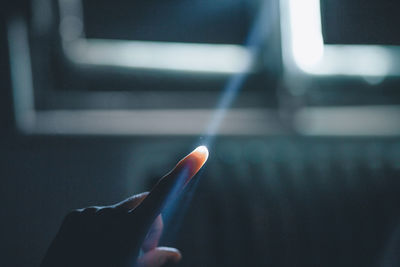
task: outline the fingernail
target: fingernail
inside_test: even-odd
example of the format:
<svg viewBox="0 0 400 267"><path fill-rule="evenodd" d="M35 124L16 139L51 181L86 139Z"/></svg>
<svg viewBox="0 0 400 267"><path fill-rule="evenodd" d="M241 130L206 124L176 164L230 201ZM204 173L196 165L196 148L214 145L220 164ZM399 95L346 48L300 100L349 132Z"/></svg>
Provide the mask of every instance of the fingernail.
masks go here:
<svg viewBox="0 0 400 267"><path fill-rule="evenodd" d="M186 159L190 160L190 162L194 163L196 171L196 172L204 165L208 158L209 154L208 150L206 146L198 146L198 147L185 157L184 160Z"/></svg>
<svg viewBox="0 0 400 267"><path fill-rule="evenodd" d="M202 159L203 163L202 165L205 165L203 164L207 161L209 154L209 152L206 146L200 146L196 148L192 153L193 153L201 159Z"/></svg>
<svg viewBox="0 0 400 267"><path fill-rule="evenodd" d="M186 167L188 171L188 175L187 179L185 183L187 183L200 169L205 163L207 161L209 154L208 150L206 146L200 146L195 149L178 163L176 168L181 170Z"/></svg>

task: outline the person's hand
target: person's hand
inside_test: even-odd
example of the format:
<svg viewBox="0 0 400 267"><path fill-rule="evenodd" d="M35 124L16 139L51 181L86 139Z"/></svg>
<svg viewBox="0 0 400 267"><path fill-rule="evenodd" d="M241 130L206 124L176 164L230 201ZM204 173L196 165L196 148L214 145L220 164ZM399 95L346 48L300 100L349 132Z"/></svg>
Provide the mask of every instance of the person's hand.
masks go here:
<svg viewBox="0 0 400 267"><path fill-rule="evenodd" d="M94 266L98 267L105 266L124 266L157 267L170 262L178 262L182 256L175 248L157 247L162 231L163 225L160 211L169 199L174 197L190 180L198 171L207 160L208 152L205 147L199 147L179 162L174 169L160 180L150 193L141 193L114 205L102 207L92 207L74 211L67 215L56 237L48 250L41 267L58 266L86 266Z"/></svg>

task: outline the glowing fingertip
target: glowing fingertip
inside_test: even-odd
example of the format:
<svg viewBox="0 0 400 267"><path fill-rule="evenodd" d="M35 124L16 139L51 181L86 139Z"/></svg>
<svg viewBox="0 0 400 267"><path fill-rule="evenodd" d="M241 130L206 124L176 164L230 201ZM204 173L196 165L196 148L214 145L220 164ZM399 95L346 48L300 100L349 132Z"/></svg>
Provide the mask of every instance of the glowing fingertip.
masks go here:
<svg viewBox="0 0 400 267"><path fill-rule="evenodd" d="M209 154L209 152L206 146L202 145L204 146L200 146L195 149L195 152L201 153L204 157L204 162L207 161Z"/></svg>

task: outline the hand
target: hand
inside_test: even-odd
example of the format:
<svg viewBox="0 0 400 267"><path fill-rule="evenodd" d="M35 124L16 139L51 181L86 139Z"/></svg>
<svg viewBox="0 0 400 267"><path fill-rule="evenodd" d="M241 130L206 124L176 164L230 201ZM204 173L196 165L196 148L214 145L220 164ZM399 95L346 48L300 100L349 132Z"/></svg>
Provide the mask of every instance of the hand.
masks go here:
<svg viewBox="0 0 400 267"><path fill-rule="evenodd" d="M181 258L179 251L173 248L157 247L162 231L163 225L160 213L164 205L171 197L175 197L204 164L208 156L208 150L204 147L199 147L180 161L172 171L162 178L150 192L133 196L117 204L103 207L92 207L74 211L66 216L58 233L50 247L42 263L41 267L58 266L94 266L98 267L105 266L124 266L157 267L170 262L178 262ZM142 255L138 256L142 249Z"/></svg>

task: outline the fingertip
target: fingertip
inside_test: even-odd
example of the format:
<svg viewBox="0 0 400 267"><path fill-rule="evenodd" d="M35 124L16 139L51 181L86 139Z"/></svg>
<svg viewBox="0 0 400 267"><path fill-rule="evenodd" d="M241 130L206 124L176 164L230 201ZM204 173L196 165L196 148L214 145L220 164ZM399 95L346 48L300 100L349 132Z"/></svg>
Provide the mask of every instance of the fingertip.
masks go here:
<svg viewBox="0 0 400 267"><path fill-rule="evenodd" d="M158 251L163 253L166 258L166 262L170 261L174 263L178 263L182 258L182 254L181 253L178 249L170 247L160 247L156 248Z"/></svg>
<svg viewBox="0 0 400 267"><path fill-rule="evenodd" d="M135 210L135 213L142 213L147 223L150 224L160 212L163 206L171 194L176 195L185 186L207 161L209 155L208 150L205 146L199 146L181 160L178 163L172 171L159 180L155 187L151 191L147 197L143 201Z"/></svg>
<svg viewBox="0 0 400 267"><path fill-rule="evenodd" d="M199 146L193 151L196 155L198 157L203 161L203 165L207 160L209 155L209 152L206 146L202 145L204 146Z"/></svg>
<svg viewBox="0 0 400 267"><path fill-rule="evenodd" d="M206 146L199 146L190 153L180 161L177 165L175 169L177 170L181 170L187 168L188 172L186 183L199 171L206 162L209 156L209 154L208 150Z"/></svg>

